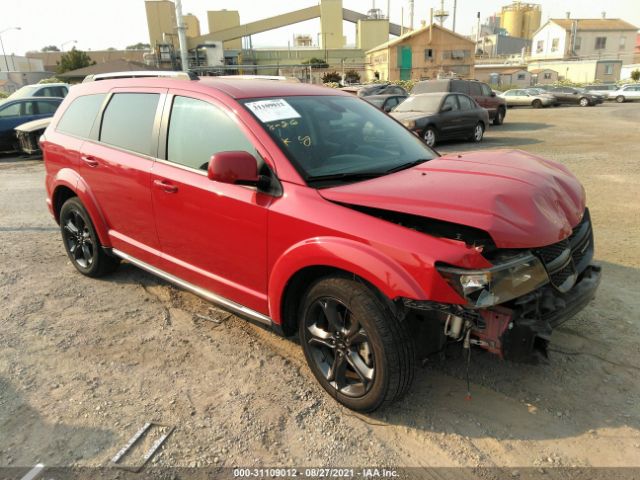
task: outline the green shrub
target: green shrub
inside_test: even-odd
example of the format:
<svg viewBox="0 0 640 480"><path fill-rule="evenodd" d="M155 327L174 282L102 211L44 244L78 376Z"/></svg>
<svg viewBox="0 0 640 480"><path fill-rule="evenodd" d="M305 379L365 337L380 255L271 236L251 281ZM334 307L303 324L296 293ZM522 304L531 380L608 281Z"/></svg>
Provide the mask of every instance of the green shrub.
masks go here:
<svg viewBox="0 0 640 480"><path fill-rule="evenodd" d="M342 79L340 74L339 73L334 71L335 72L329 72L325 73L322 77L322 82L324 83L335 82L339 83Z"/></svg>

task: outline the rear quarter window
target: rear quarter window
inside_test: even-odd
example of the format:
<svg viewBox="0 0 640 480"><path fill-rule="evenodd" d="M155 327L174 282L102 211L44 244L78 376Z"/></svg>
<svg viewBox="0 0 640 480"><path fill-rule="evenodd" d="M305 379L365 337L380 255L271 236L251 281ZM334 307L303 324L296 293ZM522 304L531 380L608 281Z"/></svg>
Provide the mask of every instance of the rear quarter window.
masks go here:
<svg viewBox="0 0 640 480"><path fill-rule="evenodd" d="M103 116L100 137L101 142L141 154L155 156L156 152L152 151L153 127L160 95L153 93L116 93L111 98Z"/></svg>
<svg viewBox="0 0 640 480"><path fill-rule="evenodd" d="M107 94L95 94L91 95L81 96L73 100L71 104L66 109L58 123L56 130L63 133L83 138L87 138L94 123L99 110Z"/></svg>

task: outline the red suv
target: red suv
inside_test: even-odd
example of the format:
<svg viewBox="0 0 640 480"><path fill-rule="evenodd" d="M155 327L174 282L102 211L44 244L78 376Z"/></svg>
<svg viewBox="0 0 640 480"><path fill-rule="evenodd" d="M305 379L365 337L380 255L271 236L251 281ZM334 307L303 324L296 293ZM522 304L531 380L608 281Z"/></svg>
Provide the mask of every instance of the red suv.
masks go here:
<svg viewBox="0 0 640 480"><path fill-rule="evenodd" d="M595 294L601 270L592 264L593 236L583 188L563 165L520 151L496 151L440 156L400 124L361 98L325 87L263 80L132 78L89 82L73 87L41 140L45 163L48 206L60 227L67 254L78 271L93 278L113 271L123 259L244 317L269 326L284 336L297 333L312 372L331 395L352 409L371 411L400 397L411 386L416 360L449 347L475 345L508 359L527 359L546 346L554 326L576 314Z"/></svg>

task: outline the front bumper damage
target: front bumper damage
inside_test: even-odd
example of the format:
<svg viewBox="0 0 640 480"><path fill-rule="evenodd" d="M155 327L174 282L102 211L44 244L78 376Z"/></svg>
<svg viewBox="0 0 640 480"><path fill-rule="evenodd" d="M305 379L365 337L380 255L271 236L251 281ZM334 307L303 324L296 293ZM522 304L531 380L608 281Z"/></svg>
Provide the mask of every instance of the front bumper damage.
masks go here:
<svg viewBox="0 0 640 480"><path fill-rule="evenodd" d="M426 355L442 350L447 343L464 341L466 345L474 344L505 359L516 361L529 361L535 358L535 353L540 352L546 357L547 348L553 329L570 319L585 307L594 297L601 279L601 267L592 263L594 245L589 213L586 209L583 220L574 229L570 237L558 243L531 251L543 262L549 278L549 282L532 291L495 306L484 308L403 299L404 306L423 323L418 329L429 345L422 353ZM434 342L433 337L437 331L438 340ZM427 342L426 335L431 337Z"/></svg>

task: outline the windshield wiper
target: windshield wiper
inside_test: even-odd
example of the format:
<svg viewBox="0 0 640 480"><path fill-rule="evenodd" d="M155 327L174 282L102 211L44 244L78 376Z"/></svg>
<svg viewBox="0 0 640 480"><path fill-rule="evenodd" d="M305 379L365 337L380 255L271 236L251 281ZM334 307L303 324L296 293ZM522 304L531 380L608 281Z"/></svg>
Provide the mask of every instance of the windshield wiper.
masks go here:
<svg viewBox="0 0 640 480"><path fill-rule="evenodd" d="M353 180L361 180L365 179L376 178L380 176L384 175L388 172L381 171L376 172L348 172L332 174L316 176L312 176L307 178L307 182L314 182L336 180L344 180L348 181Z"/></svg>
<svg viewBox="0 0 640 480"><path fill-rule="evenodd" d="M432 159L428 158L424 158L422 159L418 159L392 168L386 171L385 173L392 173L407 169L423 163Z"/></svg>

